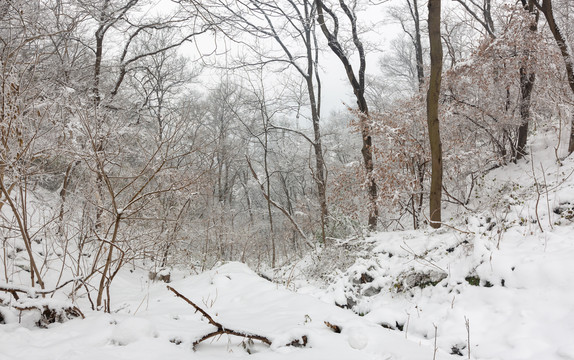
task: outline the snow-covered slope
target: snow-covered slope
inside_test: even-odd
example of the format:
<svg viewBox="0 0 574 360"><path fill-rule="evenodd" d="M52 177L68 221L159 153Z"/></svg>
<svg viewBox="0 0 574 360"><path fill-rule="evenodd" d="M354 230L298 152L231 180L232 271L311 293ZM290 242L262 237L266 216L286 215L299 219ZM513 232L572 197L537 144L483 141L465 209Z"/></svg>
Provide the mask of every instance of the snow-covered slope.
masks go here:
<svg viewBox="0 0 574 360"><path fill-rule="evenodd" d="M314 294L326 301L348 306L368 320L395 329L410 340L433 339L436 325L438 346L445 351L468 358L468 343L472 359L574 359L574 162L572 157L557 163L551 140L541 136L533 141L532 157L492 171L481 180L468 210L458 208L442 229L380 233L366 241L367 255L361 257L345 272L334 275L328 289L321 291L308 287L301 287L300 291Z"/></svg>
<svg viewBox="0 0 574 360"><path fill-rule="evenodd" d="M226 335L205 341L192 350L192 342L214 330L192 307L169 291L163 283L148 284L136 274L124 274L111 298L120 301L113 306L118 312L107 314L95 312L87 313L85 321L79 319L50 325L48 329L40 329L15 323L0 326L0 359L16 360L33 359L139 359L217 359L230 358L275 359L432 359L434 348L429 342L409 341L403 335L384 328L351 312L323 302L315 298L286 290L260 277L243 264L231 263L200 275L174 281L171 286L202 308L227 328L268 337L272 342L270 347L255 340L253 345L248 345L250 354L242 345L243 339ZM309 342L306 347L284 346L306 335ZM342 327L341 333L335 333L325 325L325 321ZM441 353L443 359L450 356Z"/></svg>
<svg viewBox="0 0 574 360"><path fill-rule="evenodd" d="M441 229L380 233L366 240L346 243L344 249L329 249L283 269L284 279L275 273L277 284L264 279L242 264L230 263L194 277L181 270L172 272L172 287L201 307L226 328L264 336L272 342L269 346L256 341L252 344L240 337L224 335L204 341L193 351L192 343L215 329L186 302L169 291L164 283L149 281L146 273L138 270L121 272L112 285L112 314L88 311L88 299L77 299L87 318L49 325L45 330L34 326L37 314L31 312L4 314L6 324L0 325L0 360L53 359L219 359L226 358L281 359L463 359L574 359L574 160L569 158L557 163L551 137L540 136L533 140L532 157L492 171L480 179L468 208L448 207L446 225ZM304 335L309 343L304 347L286 346L294 340L302 340ZM333 332L324 322L341 327L341 333ZM338 263L347 267L334 271L328 270ZM331 273L320 281L313 275Z"/></svg>

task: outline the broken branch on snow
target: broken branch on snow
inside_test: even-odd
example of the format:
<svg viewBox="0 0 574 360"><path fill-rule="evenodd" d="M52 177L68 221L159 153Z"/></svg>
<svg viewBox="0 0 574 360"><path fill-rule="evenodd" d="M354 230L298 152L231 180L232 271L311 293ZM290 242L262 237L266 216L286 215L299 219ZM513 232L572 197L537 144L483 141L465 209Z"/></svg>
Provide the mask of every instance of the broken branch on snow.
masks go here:
<svg viewBox="0 0 574 360"><path fill-rule="evenodd" d="M268 345L271 345L272 341L267 337L260 335L235 330L224 327L222 324L216 321L205 311L193 302L173 288L167 285L167 289L173 292L178 297L182 299L192 306L196 311L201 313L206 318L208 322L216 328L216 330L193 342L193 350L200 343L208 339L216 336L225 334L237 336L260 341ZM307 342L307 336L302 336L301 339L296 339L285 345L288 346L306 346Z"/></svg>

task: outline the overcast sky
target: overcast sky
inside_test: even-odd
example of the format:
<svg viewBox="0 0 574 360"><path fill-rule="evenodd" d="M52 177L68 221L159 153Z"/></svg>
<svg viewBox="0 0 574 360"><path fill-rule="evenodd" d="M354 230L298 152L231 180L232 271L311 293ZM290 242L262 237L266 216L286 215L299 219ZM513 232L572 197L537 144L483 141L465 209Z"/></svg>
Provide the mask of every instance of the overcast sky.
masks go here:
<svg viewBox="0 0 574 360"><path fill-rule="evenodd" d="M321 70L322 93L322 117L326 119L332 111L342 111L346 109L345 105L357 106L342 64L324 43L325 49L320 55L319 62ZM369 28L374 30L361 36L367 48L377 48L367 52L367 74L378 74L378 61L386 44L392 39L397 36L397 32L401 31L397 24L390 23L386 14L387 4L372 6L366 11L358 13L358 20ZM194 44L185 46L182 53L197 62L214 63L214 57L207 54L218 53L217 62L222 64L227 61L231 62L233 55L229 55L226 60L224 54L227 48L231 54L243 51L241 46L229 40L225 40L221 37L216 38L212 33L194 39ZM206 69L200 77L203 84L208 84L220 76L222 70ZM358 59L353 58L353 67L357 72L358 66ZM199 52L206 56L202 62L199 56ZM318 29L319 40L325 42Z"/></svg>

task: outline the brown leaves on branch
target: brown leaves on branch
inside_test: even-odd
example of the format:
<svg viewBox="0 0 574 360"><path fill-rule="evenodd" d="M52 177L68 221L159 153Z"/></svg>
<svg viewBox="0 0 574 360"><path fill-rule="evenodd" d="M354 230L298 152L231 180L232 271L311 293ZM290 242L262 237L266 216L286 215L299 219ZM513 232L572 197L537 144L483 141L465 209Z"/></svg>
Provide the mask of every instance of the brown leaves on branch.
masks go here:
<svg viewBox="0 0 574 360"><path fill-rule="evenodd" d="M337 333L341 333L342 329L341 326L334 324L331 323L327 321L324 321L324 324L330 329L334 332Z"/></svg>
<svg viewBox="0 0 574 360"><path fill-rule="evenodd" d="M564 75L560 55L548 34L541 31L535 32L529 30L535 18L519 6L503 6L500 16L500 23L495 37L485 37L477 48L455 66L444 72L439 103L441 122L440 128L445 174L444 183L446 199L461 205L468 203L475 179L488 170L507 163L515 158L517 150L517 130L523 121L520 110L521 90L520 68L536 74L536 92L532 99L530 111L533 119L548 119L548 114L560 114L564 105L570 103L567 83L563 81ZM389 219L400 219L411 213L415 229L424 217L420 212L427 200L430 174L430 157L425 120L424 94L417 93L407 99L399 99L380 113L371 113L369 127L374 140L373 151L375 162L373 174L379 187L378 204ZM367 175L355 165L331 171L335 183L332 188L344 194L359 194L360 184L367 184ZM343 210L349 212L361 210L359 206L343 197L338 204L348 205ZM353 124L356 132L360 132L359 123Z"/></svg>

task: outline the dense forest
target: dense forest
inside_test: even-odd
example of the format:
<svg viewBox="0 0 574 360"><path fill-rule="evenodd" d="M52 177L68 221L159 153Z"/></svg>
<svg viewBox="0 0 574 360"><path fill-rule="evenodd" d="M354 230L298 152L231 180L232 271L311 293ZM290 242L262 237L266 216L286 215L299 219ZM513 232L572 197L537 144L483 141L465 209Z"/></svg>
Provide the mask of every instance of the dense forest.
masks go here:
<svg viewBox="0 0 574 360"><path fill-rule="evenodd" d="M0 289L8 298L35 289L44 294L60 292L70 298L88 298L91 308L110 312L110 291L117 274L125 268L141 268L157 277L177 266L204 272L224 262L240 261L256 269L276 269L293 264L311 254L327 254L378 231L411 230L448 227L451 214L482 209L470 205L481 182L490 171L531 159L530 138L535 131L551 131L554 162L560 164L574 149L574 63L572 55L574 32L574 3L569 0L456 0L451 2L407 0L380 1L344 0L163 0L1 0L0 5L0 242ZM343 90L329 87L336 78Z"/></svg>

